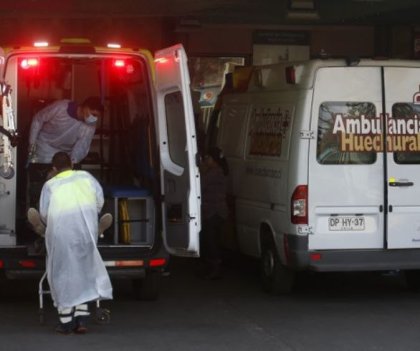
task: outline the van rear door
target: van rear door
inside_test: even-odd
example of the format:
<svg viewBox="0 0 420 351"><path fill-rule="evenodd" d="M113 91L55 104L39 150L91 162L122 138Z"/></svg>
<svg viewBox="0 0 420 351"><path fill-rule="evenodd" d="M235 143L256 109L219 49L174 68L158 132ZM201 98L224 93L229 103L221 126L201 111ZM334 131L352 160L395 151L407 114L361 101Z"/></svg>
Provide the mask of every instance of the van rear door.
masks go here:
<svg viewBox="0 0 420 351"><path fill-rule="evenodd" d="M389 248L420 248L420 156L419 143L420 95L419 89L420 79L420 67L384 67L386 112L391 115L394 123L399 123L396 132L397 136L388 133L390 139L393 144L392 152L387 152L387 190L388 196L387 243ZM392 128L391 124L388 129Z"/></svg>
<svg viewBox="0 0 420 351"><path fill-rule="evenodd" d="M156 86L159 138L159 146L161 161L161 184L163 201L162 205L163 221L163 237L166 248L170 254L182 256L199 256L199 233L201 229L200 210L200 181L199 172L196 162L197 150L194 117L191 99L190 84L185 51L181 45L177 45L160 51L155 54Z"/></svg>
<svg viewBox="0 0 420 351"><path fill-rule="evenodd" d="M382 111L381 67L324 67L317 71L314 87L311 130L315 131L316 137L310 141L308 188L308 221L311 233L309 237L309 249L368 249L384 247L384 165L383 154L372 151L356 152L358 147L355 122L347 126L345 121L355 121L363 116L374 120ZM381 142L375 139L373 145Z"/></svg>

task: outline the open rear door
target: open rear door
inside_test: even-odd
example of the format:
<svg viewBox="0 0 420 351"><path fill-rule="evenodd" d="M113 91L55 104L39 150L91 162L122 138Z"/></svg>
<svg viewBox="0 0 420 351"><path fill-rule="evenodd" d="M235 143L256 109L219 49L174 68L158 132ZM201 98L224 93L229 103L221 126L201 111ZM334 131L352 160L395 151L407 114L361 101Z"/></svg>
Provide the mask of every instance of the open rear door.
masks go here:
<svg viewBox="0 0 420 351"><path fill-rule="evenodd" d="M161 167L161 180L163 200L163 233L164 243L169 253L180 256L199 256L199 234L201 229L200 208L201 203L199 170L196 163L197 148L194 118L190 89L190 83L187 65L187 59L184 49L180 44L169 48L158 51L155 55L156 83L156 88Z"/></svg>

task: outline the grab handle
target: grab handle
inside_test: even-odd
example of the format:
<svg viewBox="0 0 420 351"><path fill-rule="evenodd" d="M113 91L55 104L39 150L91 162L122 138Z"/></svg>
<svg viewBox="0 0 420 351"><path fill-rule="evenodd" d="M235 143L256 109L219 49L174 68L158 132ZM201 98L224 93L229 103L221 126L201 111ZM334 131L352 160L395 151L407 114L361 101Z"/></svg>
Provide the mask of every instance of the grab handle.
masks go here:
<svg viewBox="0 0 420 351"><path fill-rule="evenodd" d="M412 182L406 181L408 182L389 182L389 186L396 187L405 187L412 186L415 184Z"/></svg>

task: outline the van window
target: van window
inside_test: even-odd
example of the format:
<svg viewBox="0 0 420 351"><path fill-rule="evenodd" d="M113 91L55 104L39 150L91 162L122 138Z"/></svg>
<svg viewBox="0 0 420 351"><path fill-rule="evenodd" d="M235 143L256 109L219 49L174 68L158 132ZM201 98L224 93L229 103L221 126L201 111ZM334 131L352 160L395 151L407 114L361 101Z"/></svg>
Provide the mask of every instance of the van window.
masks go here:
<svg viewBox="0 0 420 351"><path fill-rule="evenodd" d="M318 123L317 150L317 161L321 164L326 165L349 164L373 164L376 160L376 152L363 152L347 151L342 145L342 134L335 125L337 116L341 116L341 122L350 119L355 122L363 116L367 118L375 118L376 114L376 110L374 104L367 102L323 102L320 106L319 110Z"/></svg>
<svg viewBox="0 0 420 351"><path fill-rule="evenodd" d="M181 91L177 91L167 94L165 97L165 103L167 126L168 140L170 156L173 162L182 167L186 167L188 162L186 150L186 146L187 142L184 118L184 109Z"/></svg>
<svg viewBox="0 0 420 351"><path fill-rule="evenodd" d="M420 124L420 106L416 104L410 103L395 103L392 108L392 117L398 119L411 119L413 123L411 124L415 132L403 131L400 133L409 136L417 140L417 132L419 128L418 123ZM394 160L397 164L420 164L420 152L416 151L410 151L408 152L394 152L393 156ZM403 145L394 145L398 147ZM409 126L409 123L405 124Z"/></svg>
<svg viewBox="0 0 420 351"><path fill-rule="evenodd" d="M244 150L243 146L245 142L248 111L248 105L231 105L226 107L222 110L221 117L222 126L220 128L220 136L218 136L222 148L226 157L242 157Z"/></svg>

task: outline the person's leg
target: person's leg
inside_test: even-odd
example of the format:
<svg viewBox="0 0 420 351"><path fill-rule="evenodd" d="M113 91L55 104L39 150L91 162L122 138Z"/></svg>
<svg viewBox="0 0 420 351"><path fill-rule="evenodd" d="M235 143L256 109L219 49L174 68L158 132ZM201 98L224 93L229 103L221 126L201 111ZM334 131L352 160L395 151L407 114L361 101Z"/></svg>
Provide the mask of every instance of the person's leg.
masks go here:
<svg viewBox="0 0 420 351"><path fill-rule="evenodd" d="M75 324L74 331L79 334L83 334L87 332L87 323L90 315L87 303L76 306L74 314Z"/></svg>
<svg viewBox="0 0 420 351"><path fill-rule="evenodd" d="M70 334L73 332L74 326L74 321L73 317L74 309L72 308L65 308L61 309L59 308L58 310L59 322L58 326L56 327L55 331L62 334Z"/></svg>
<svg viewBox="0 0 420 351"><path fill-rule="evenodd" d="M29 208L27 215L28 220L37 234L41 236L45 236L45 231L46 227L41 218L38 210L34 208ZM102 236L104 231L110 227L112 223L113 218L110 213L106 213L99 219L98 228L99 236Z"/></svg>
<svg viewBox="0 0 420 351"><path fill-rule="evenodd" d="M110 227L112 223L113 219L112 215L109 213L105 213L104 216L103 214L99 220L98 229L98 234L101 239L103 236L104 231Z"/></svg>
<svg viewBox="0 0 420 351"><path fill-rule="evenodd" d="M44 223L43 223L39 213L37 209L33 208L29 208L28 212L27 213L27 218L30 223L32 226L35 233L43 237L45 236L45 231L46 227Z"/></svg>
<svg viewBox="0 0 420 351"><path fill-rule="evenodd" d="M223 220L222 218L216 215L207 220L203 232L205 259L207 261L209 270L206 277L210 279L217 279L221 278L222 262L222 257L220 243L220 237L222 228Z"/></svg>

